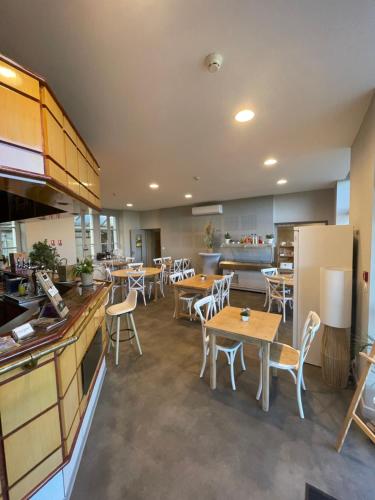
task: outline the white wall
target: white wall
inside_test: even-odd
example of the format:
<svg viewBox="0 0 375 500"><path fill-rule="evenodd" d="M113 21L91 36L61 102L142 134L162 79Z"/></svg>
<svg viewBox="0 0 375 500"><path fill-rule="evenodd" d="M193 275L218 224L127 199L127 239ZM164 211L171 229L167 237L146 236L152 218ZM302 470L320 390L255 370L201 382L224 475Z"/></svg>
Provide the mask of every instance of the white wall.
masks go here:
<svg viewBox="0 0 375 500"><path fill-rule="evenodd" d="M51 245L51 241L54 240L58 252L61 258L63 257L67 258L69 264L74 264L76 261L76 251L74 227L74 216L54 215L45 218L45 220L31 219L23 223L22 231L27 252L31 251L33 243L47 239L47 243ZM62 245L57 244L60 239L62 244Z"/></svg>
<svg viewBox="0 0 375 500"><path fill-rule="evenodd" d="M140 228L140 212L127 210L124 210L119 217L120 241L120 246L125 256L130 256L130 231L136 229Z"/></svg>
<svg viewBox="0 0 375 500"><path fill-rule="evenodd" d="M347 180L338 181L336 187L336 225L342 225L349 224L350 199L350 180L346 179Z"/></svg>
<svg viewBox="0 0 375 500"><path fill-rule="evenodd" d="M283 223L328 221L329 224L335 224L335 202L334 189L327 189L323 190L309 191L274 196L274 223Z"/></svg>
<svg viewBox="0 0 375 500"><path fill-rule="evenodd" d="M356 138L353 144L351 154L350 187L350 223L354 225L357 260L356 258L356 312L355 333L359 345L374 341L375 333L375 211L374 173L375 165L375 101L373 97ZM369 377L364 395L364 403L367 410L374 418L375 412L373 401L375 394L375 369ZM362 277L365 270L369 273L369 284L365 283Z"/></svg>

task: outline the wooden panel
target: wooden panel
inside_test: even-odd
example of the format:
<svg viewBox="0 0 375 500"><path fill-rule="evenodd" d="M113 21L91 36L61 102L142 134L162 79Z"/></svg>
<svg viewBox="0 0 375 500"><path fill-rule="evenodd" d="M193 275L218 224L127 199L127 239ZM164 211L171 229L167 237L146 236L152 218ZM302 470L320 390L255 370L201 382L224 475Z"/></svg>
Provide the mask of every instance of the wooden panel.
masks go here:
<svg viewBox="0 0 375 500"><path fill-rule="evenodd" d="M77 139L76 144L79 150L84 157L86 157L87 153L87 151L84 145L84 144L78 135L77 133Z"/></svg>
<svg viewBox="0 0 375 500"><path fill-rule="evenodd" d="M49 110L56 119L60 124L62 127L63 123L63 113L57 102L55 100L46 87L42 86L41 94L42 102L43 104L47 106Z"/></svg>
<svg viewBox="0 0 375 500"><path fill-rule="evenodd" d="M75 145L71 140L68 135L64 134L65 161L65 167L66 171L70 173L73 176L78 179L79 178L78 161L78 153L77 149Z"/></svg>
<svg viewBox="0 0 375 500"><path fill-rule="evenodd" d="M96 320L94 316L89 322L87 325L86 330L86 337L87 347L89 346L96 332L99 325L97 320Z"/></svg>
<svg viewBox="0 0 375 500"><path fill-rule="evenodd" d="M0 383L5 382L5 381L14 377L20 374L24 374L25 372L23 368L16 368L6 373L0 375ZM43 357L43 362L46 361L51 360L55 357L53 353ZM27 356L23 358L22 357L18 360L24 359L25 360L30 358ZM39 350L35 351L38 352L38 351Z"/></svg>
<svg viewBox="0 0 375 500"><path fill-rule="evenodd" d="M63 167L65 167L64 135L63 130L47 109L43 109L43 120L45 136L45 153L47 154Z"/></svg>
<svg viewBox="0 0 375 500"><path fill-rule="evenodd" d="M79 426L80 420L80 411L78 411L75 417L69 434L67 438L64 442L64 446L65 456L69 454L71 451L72 445L76 435Z"/></svg>
<svg viewBox="0 0 375 500"><path fill-rule="evenodd" d="M62 455L62 451L63 450L59 449L44 461L24 478L13 487L9 492L9 500L19 500L24 497L34 488L41 482L62 463L63 459Z"/></svg>
<svg viewBox="0 0 375 500"><path fill-rule="evenodd" d="M87 186L88 182L88 165L85 159L79 151L78 153L78 157L79 177L79 181L85 186Z"/></svg>
<svg viewBox="0 0 375 500"><path fill-rule="evenodd" d="M54 363L50 362L43 366L29 372L24 372L24 375L13 380L4 385L0 386L0 410L3 435L7 434L55 403L57 400L57 395Z"/></svg>
<svg viewBox="0 0 375 500"><path fill-rule="evenodd" d="M71 345L64 349L61 355L58 356L57 361L57 373L59 384L59 396L63 396L65 393L76 371L77 366L76 359L76 355L75 346Z"/></svg>
<svg viewBox="0 0 375 500"><path fill-rule="evenodd" d="M78 391L78 393L79 401L81 402L83 398L83 387L82 376L82 372L80 368L77 372Z"/></svg>
<svg viewBox="0 0 375 500"><path fill-rule="evenodd" d="M77 180L76 180L68 174L67 175L67 187L76 194L79 195L80 193L79 188L79 184Z"/></svg>
<svg viewBox="0 0 375 500"><path fill-rule="evenodd" d="M67 183L67 175L65 171L55 163L52 160L46 159L46 173L51 177L66 187Z"/></svg>
<svg viewBox="0 0 375 500"><path fill-rule="evenodd" d="M77 135L75 131L68 118L64 115L63 120L63 125L64 129L69 136L72 141L73 141L75 145L77 141Z"/></svg>
<svg viewBox="0 0 375 500"><path fill-rule="evenodd" d="M88 178L87 187L90 191L94 193L96 178L97 177L93 170L91 166L88 166L88 170L87 168L88 174Z"/></svg>
<svg viewBox="0 0 375 500"><path fill-rule="evenodd" d="M15 481L24 475L62 444L60 430L59 414L57 406L55 407L23 427L15 433L4 439L4 446L8 480L11 487Z"/></svg>
<svg viewBox="0 0 375 500"><path fill-rule="evenodd" d="M62 423L63 431L63 435L65 439L68 435L71 427L76 414L79 408L79 400L77 380L77 376L75 376L66 393L61 403Z"/></svg>
<svg viewBox="0 0 375 500"><path fill-rule="evenodd" d="M80 186L80 195L83 199L87 200L89 198L89 194L87 188L85 186L81 185Z"/></svg>
<svg viewBox="0 0 375 500"><path fill-rule="evenodd" d="M39 103L32 100L0 85L0 139L38 151L42 151L42 132L40 114L40 107Z"/></svg>
<svg viewBox="0 0 375 500"><path fill-rule="evenodd" d="M87 345L86 332L84 328L79 338L75 345L76 347L76 351L77 367L81 362L83 357L86 351Z"/></svg>
<svg viewBox="0 0 375 500"><path fill-rule="evenodd" d="M40 97L39 92L39 81L27 74L0 60L0 83L3 83L31 96L39 100Z"/></svg>

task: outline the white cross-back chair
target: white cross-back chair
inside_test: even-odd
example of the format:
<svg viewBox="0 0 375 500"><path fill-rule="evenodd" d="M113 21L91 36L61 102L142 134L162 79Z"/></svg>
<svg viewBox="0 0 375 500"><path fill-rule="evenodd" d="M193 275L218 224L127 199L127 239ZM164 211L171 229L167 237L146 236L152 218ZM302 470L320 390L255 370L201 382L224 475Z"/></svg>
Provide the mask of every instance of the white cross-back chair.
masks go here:
<svg viewBox="0 0 375 500"><path fill-rule="evenodd" d="M269 291L269 295L268 312L270 312L271 308L273 302L276 302L279 311L282 310L283 316L283 322L287 321L286 320L286 307L288 304L292 310L293 306L293 296L290 289L286 286L285 281L276 279L266 276L266 280L268 283Z"/></svg>
<svg viewBox="0 0 375 500"><path fill-rule="evenodd" d="M201 294L194 292L183 292L179 295L179 299L185 306L186 304L186 309L188 310L190 321L192 321L192 306L195 300L199 299L201 296ZM195 272L194 268L189 268L191 269L187 269L182 272L183 279L186 279L195 276Z"/></svg>
<svg viewBox="0 0 375 500"><path fill-rule="evenodd" d="M109 266L108 265L105 269L106 278L107 280L112 282L113 283L111 293L111 304L113 304L116 290L120 289L122 292L125 296L127 292L127 288L126 283L119 283L121 282L116 279L116 277L112 276L112 272Z"/></svg>
<svg viewBox="0 0 375 500"><path fill-rule="evenodd" d="M191 268L191 259L189 258L183 258L182 261L182 269L183 271L187 270Z"/></svg>
<svg viewBox="0 0 375 500"><path fill-rule="evenodd" d="M182 272L183 270L183 266L182 268L183 263L183 259L175 259L173 263L173 272Z"/></svg>
<svg viewBox="0 0 375 500"><path fill-rule="evenodd" d="M263 268L265 269L261 269L261 272L264 277L265 281L265 298L264 307L268 307L267 306L269 299L269 285L267 280L266 277L271 277L276 275L278 270L276 269L278 268Z"/></svg>
<svg viewBox="0 0 375 500"><path fill-rule="evenodd" d="M153 262L155 266L160 266L162 264L163 260L161 257L159 258L153 258Z"/></svg>
<svg viewBox="0 0 375 500"><path fill-rule="evenodd" d="M295 349L289 345L277 342L272 343L270 347L270 357L269 364L270 368L274 368L288 371L291 374L296 385L297 399L300 417L304 419L304 414L301 395L301 387L306 390L303 374L303 366L312 343L320 326L320 319L316 312L310 311L304 325L302 341L300 350ZM256 398L259 400L262 392L262 351L259 352L261 361L260 372L260 376L258 390Z"/></svg>
<svg viewBox="0 0 375 500"><path fill-rule="evenodd" d="M215 298L211 295L210 295L195 302L194 308L201 321L203 354L203 359L200 374L200 378L203 377L209 352L209 336L207 333L205 323L209 319L216 313L216 303ZM231 345L227 346L216 344L216 348L215 359L217 359L219 352L223 352L226 356L230 369L230 373L232 389L236 391L236 387L234 375L234 365L236 354L240 350L241 363L243 371L247 370L244 362L243 347L243 342L233 341Z"/></svg>
<svg viewBox="0 0 375 500"><path fill-rule="evenodd" d="M231 285L234 274L234 272L231 272L231 273L224 276L223 281L222 287L221 302L221 310L224 306L226 300L226 305L230 306L230 293Z"/></svg>
<svg viewBox="0 0 375 500"><path fill-rule="evenodd" d="M128 281L129 293L131 289L132 290L137 290L137 292L141 293L143 296L144 305L146 306L145 285L145 280L144 271L136 271L133 273L129 273L128 276Z"/></svg>
<svg viewBox="0 0 375 500"><path fill-rule="evenodd" d="M132 263L135 261L135 257L125 257L125 261L127 264Z"/></svg>
<svg viewBox="0 0 375 500"><path fill-rule="evenodd" d="M163 297L165 297L164 292L164 280L165 264L161 264L160 271L159 279L157 279L156 284L156 286L159 286L160 292ZM152 291L153 286L155 285L155 281L151 279L148 283L148 291L149 299L150 299Z"/></svg>
<svg viewBox="0 0 375 500"><path fill-rule="evenodd" d="M172 260L171 256L166 256L168 257L162 257L162 263L165 264L164 278L164 282L165 284L169 283L169 275L171 274Z"/></svg>
<svg viewBox="0 0 375 500"><path fill-rule="evenodd" d="M169 281L172 285L183 279L183 275L182 272L177 272L169 275ZM177 303L175 303L175 307L173 315L173 319L174 318L176 317L177 309Z"/></svg>
<svg viewBox="0 0 375 500"><path fill-rule="evenodd" d="M221 310L223 302L222 297L223 293L224 281L225 278L220 278L222 279L214 280L213 282L211 290L211 294L214 298L215 302L215 306L216 310Z"/></svg>
<svg viewBox="0 0 375 500"><path fill-rule="evenodd" d="M134 270L141 270L143 267L143 262L132 262L127 264L128 268Z"/></svg>

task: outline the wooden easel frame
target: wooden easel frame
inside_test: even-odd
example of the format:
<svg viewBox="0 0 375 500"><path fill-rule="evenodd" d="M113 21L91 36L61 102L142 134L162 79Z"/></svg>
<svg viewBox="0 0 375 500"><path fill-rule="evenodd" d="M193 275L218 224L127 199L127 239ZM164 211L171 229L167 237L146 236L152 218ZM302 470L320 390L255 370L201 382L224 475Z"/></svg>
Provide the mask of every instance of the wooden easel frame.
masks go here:
<svg viewBox="0 0 375 500"><path fill-rule="evenodd" d="M371 350L370 355L361 352L360 355L362 357L367 361L367 365L362 374L358 382L357 387L351 402L343 424L338 437L336 445L337 451L340 453L344 443L352 421L354 421L360 428L372 441L375 445L375 435L366 424L356 413L357 408L364 390L367 377L371 369L373 364L375 364L375 343L374 343Z"/></svg>

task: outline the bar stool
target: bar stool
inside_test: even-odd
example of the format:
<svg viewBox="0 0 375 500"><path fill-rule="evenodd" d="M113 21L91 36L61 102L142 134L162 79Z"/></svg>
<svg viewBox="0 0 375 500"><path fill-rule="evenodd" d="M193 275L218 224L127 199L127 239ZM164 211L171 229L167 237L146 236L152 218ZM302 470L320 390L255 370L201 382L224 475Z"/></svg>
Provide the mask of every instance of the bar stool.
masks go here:
<svg viewBox="0 0 375 500"><path fill-rule="evenodd" d="M116 353L115 364L118 365L119 361L119 342L130 341L135 337L140 356L142 355L142 351L139 340L133 316L132 312L134 311L137 305L137 291L133 289L129 291L129 293L125 301L111 306L106 310L106 314L111 318L111 327L109 333L109 341L108 352L109 354L112 342L116 342ZM121 318L125 315L127 319L128 328L120 329ZM129 331L129 338L120 340L120 331ZM117 321L117 325L116 332L112 333L113 326L113 322L116 317ZM113 336L117 336L114 341Z"/></svg>

